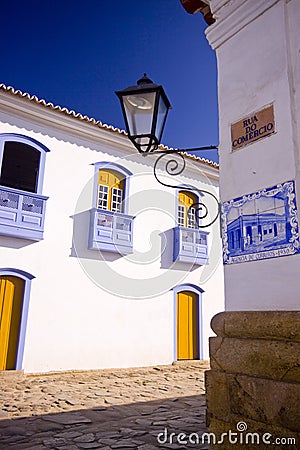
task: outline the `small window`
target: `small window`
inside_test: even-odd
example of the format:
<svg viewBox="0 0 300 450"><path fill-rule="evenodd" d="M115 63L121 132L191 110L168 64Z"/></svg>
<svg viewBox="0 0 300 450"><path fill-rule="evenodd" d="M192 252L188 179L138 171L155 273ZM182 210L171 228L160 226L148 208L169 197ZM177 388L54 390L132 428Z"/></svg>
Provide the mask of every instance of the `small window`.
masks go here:
<svg viewBox="0 0 300 450"><path fill-rule="evenodd" d="M0 185L4 188L17 190L35 194L42 195L46 154L50 150L41 143L30 137L19 134L11 133L4 133L0 135Z"/></svg>
<svg viewBox="0 0 300 450"><path fill-rule="evenodd" d="M195 194L185 191L180 191L178 197L178 208L177 217L178 225L183 227L192 228L197 228L196 215L196 210L195 206L197 202L197 198Z"/></svg>
<svg viewBox="0 0 300 450"><path fill-rule="evenodd" d="M21 142L7 141L4 144L1 172L0 184L3 186L25 191L36 193L37 191L38 176L40 161L40 152L31 146Z"/></svg>
<svg viewBox="0 0 300 450"><path fill-rule="evenodd" d="M90 227L88 247L91 250L106 251L123 255L133 253L133 216L128 215L128 202L129 180L131 172L115 163L100 162L95 164L95 175L94 206L90 212Z"/></svg>
<svg viewBox="0 0 300 450"><path fill-rule="evenodd" d="M9 133L4 133L0 135L0 235L33 240L37 241L43 239L46 203L48 198L43 195L43 184L46 155L49 150L41 143L30 137L19 134Z"/></svg>
<svg viewBox="0 0 300 450"><path fill-rule="evenodd" d="M98 193L97 208L103 209L106 210L108 209L108 197L109 187L104 185L99 184L98 187Z"/></svg>
<svg viewBox="0 0 300 450"><path fill-rule="evenodd" d="M112 197L111 206L111 210L117 212L121 212L122 204L123 191L122 189L114 188L112 190Z"/></svg>
<svg viewBox="0 0 300 450"><path fill-rule="evenodd" d="M122 213L123 211L124 190L125 180L124 176L116 171L112 170L99 170L98 177L98 184L97 209L110 210L110 211Z"/></svg>
<svg viewBox="0 0 300 450"><path fill-rule="evenodd" d="M193 207L189 207L188 212L187 223L187 227L190 228L196 228L196 209Z"/></svg>
<svg viewBox="0 0 300 450"><path fill-rule="evenodd" d="M178 224L179 226L183 226L184 228L185 224L185 210L184 206L180 205L178 205Z"/></svg>

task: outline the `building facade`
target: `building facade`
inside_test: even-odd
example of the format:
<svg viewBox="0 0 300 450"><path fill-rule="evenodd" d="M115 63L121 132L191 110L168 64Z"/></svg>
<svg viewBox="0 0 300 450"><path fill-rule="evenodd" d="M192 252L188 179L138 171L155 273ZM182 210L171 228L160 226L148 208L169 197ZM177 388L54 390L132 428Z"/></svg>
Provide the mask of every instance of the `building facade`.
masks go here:
<svg viewBox="0 0 300 450"><path fill-rule="evenodd" d="M214 163L187 155L185 171L173 178L165 169L165 163L172 157L182 162L181 156L167 155L156 166L154 175L155 155L144 157L136 153L124 132L91 119L1 85L0 92L0 294L1 306L0 339L0 370L15 369L31 372L77 369L90 369L168 364L179 359L207 359L211 317L223 308L223 286L221 258L221 240L217 221L205 228L204 218L199 217L197 206L204 202L202 188L218 196L218 166Z"/></svg>

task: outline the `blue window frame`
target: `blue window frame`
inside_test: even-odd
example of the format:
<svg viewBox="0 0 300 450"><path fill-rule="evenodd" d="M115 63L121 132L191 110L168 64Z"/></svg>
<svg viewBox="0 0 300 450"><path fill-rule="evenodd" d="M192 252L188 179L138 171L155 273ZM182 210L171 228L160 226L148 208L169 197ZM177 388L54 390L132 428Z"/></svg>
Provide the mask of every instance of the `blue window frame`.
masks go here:
<svg viewBox="0 0 300 450"><path fill-rule="evenodd" d="M34 139L20 134L14 134L6 133L0 135L0 235L33 240L39 240L43 239L44 224L46 203L48 198L42 195L46 154L49 150L45 146Z"/></svg>
<svg viewBox="0 0 300 450"><path fill-rule="evenodd" d="M90 212L90 224L88 248L92 250L98 250L111 252L121 254L128 254L133 252L133 221L134 217L127 214L128 206L129 179L131 174L128 170L115 163L99 162L95 164L95 177L93 200L93 206Z"/></svg>

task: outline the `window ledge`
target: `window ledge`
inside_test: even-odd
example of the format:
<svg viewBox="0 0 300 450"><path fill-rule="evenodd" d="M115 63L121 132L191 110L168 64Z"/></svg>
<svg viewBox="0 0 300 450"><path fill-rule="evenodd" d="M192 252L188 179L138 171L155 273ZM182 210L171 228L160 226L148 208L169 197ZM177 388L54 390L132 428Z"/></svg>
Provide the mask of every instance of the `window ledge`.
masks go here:
<svg viewBox="0 0 300 450"><path fill-rule="evenodd" d="M195 264L196 265L203 265L208 264L208 252L207 237L209 232L198 229L196 229L176 226L173 230L174 230L174 244L173 261Z"/></svg>
<svg viewBox="0 0 300 450"><path fill-rule="evenodd" d="M0 235L36 241L42 240L43 238L45 212L47 197L33 193L0 186Z"/></svg>
<svg viewBox="0 0 300 450"><path fill-rule="evenodd" d="M105 210L93 208L90 212L90 227L88 248L91 250L98 250L121 254L121 255L128 254L133 252L133 221L134 217L121 213Z"/></svg>

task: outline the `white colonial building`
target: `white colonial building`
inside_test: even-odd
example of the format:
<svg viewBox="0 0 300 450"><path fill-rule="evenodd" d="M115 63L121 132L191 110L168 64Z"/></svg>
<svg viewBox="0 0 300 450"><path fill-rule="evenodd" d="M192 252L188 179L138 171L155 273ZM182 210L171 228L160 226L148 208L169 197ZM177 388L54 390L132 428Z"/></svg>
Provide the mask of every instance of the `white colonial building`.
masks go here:
<svg viewBox="0 0 300 450"><path fill-rule="evenodd" d="M208 338L211 334L210 321L213 315L224 309L220 230L218 220L206 228L199 228L196 204L203 203L209 207L208 215L203 204L200 225L212 222L217 212L217 205L212 195L202 193L201 189L218 196L218 167L215 163L191 156L186 156L186 167L182 173L172 177L166 172L164 161L176 158L182 163L180 156L165 155L153 172L157 157L138 155L123 131L7 87L0 84L0 313L0 370L19 369L29 372L76 369L88 369L168 364L178 359L208 359Z"/></svg>

